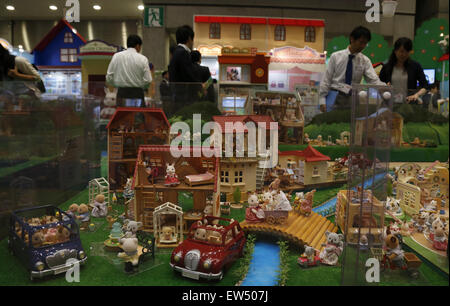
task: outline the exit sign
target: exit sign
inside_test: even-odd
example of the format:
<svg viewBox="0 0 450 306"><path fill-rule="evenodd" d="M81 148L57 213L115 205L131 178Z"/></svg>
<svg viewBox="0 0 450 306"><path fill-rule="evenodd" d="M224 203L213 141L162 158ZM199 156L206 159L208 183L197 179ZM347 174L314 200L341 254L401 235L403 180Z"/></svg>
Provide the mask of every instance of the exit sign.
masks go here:
<svg viewBox="0 0 450 306"><path fill-rule="evenodd" d="M164 8L160 7L146 6L144 12L144 26L149 27L163 27L164 25Z"/></svg>

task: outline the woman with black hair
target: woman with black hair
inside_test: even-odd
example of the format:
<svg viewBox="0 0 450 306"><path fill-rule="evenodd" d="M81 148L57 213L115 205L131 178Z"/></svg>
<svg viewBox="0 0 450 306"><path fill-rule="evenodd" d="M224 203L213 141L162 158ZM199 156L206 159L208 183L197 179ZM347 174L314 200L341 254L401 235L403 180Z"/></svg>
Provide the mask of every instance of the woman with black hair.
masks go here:
<svg viewBox="0 0 450 306"><path fill-rule="evenodd" d="M400 101L395 100L398 102L415 103L422 104L422 100L419 98L426 93L429 85L427 81L423 70L420 64L410 59L410 56L413 46L411 39L404 37L397 39L394 45L394 49L389 59L388 63L384 65L380 73L380 80L384 82L389 83L393 86L397 96Z"/></svg>

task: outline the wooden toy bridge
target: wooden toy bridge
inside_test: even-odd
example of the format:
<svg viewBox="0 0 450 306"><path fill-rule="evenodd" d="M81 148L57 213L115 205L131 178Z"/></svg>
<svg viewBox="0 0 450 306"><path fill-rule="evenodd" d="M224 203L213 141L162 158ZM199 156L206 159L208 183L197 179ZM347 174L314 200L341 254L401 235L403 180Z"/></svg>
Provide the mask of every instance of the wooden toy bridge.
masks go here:
<svg viewBox="0 0 450 306"><path fill-rule="evenodd" d="M337 232L337 226L324 217L318 214L313 212L308 217L298 214L297 212L291 211L286 222L283 224L279 224L273 225L266 222L260 223L249 223L245 220L240 223L243 230L247 232L264 233L282 237L300 245L306 244L313 247L318 250L323 249L322 244L326 242L325 231L333 232Z"/></svg>

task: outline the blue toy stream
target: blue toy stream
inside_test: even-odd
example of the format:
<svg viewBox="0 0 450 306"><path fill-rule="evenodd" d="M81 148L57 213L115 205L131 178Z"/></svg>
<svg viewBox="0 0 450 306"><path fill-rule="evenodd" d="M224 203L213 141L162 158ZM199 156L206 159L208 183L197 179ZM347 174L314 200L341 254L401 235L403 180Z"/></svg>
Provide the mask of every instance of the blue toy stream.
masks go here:
<svg viewBox="0 0 450 306"><path fill-rule="evenodd" d="M312 209L313 211L314 212L325 216L327 211L332 207L336 207L337 197L334 197L319 206L317 206ZM374 179L370 179L365 182L364 183L364 189L368 188L374 184L373 180L375 180L375 183L379 181L384 178L386 174L385 173L382 173L375 175Z"/></svg>
<svg viewBox="0 0 450 306"><path fill-rule="evenodd" d="M276 271L280 269L280 259L279 255L280 250L279 246L275 243L271 242L260 242L256 241L255 243L253 255L246 278L244 280L240 286L276 286L278 283L278 271Z"/></svg>

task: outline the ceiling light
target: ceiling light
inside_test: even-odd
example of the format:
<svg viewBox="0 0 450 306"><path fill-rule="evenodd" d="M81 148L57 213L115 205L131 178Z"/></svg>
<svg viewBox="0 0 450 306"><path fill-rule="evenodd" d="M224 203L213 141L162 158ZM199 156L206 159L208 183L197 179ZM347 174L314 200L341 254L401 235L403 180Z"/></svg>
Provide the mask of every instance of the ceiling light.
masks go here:
<svg viewBox="0 0 450 306"><path fill-rule="evenodd" d="M145 6L144 8L144 5L139 5L138 8L138 10L142 10L140 11L144 10Z"/></svg>
<svg viewBox="0 0 450 306"><path fill-rule="evenodd" d="M6 9L11 11L15 10L15 7L11 5L7 5L6 8Z"/></svg>
<svg viewBox="0 0 450 306"><path fill-rule="evenodd" d="M58 9L57 6L53 5L51 5L50 4L49 9L54 11Z"/></svg>
<svg viewBox="0 0 450 306"><path fill-rule="evenodd" d="M99 5L94 5L93 8L95 10L101 10L101 6Z"/></svg>

